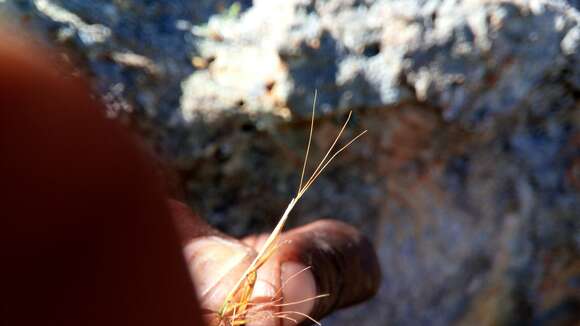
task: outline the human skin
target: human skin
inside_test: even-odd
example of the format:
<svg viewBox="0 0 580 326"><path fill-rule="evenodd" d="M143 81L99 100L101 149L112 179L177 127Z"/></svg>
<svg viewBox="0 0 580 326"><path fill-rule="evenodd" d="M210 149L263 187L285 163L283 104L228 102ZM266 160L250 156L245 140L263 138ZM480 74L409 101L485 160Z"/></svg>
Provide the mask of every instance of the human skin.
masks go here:
<svg viewBox="0 0 580 326"><path fill-rule="evenodd" d="M182 203L168 199L151 158L143 152L133 136L114 121L105 118L103 106L90 95L89 88L81 78L73 78L48 50L23 41L22 35L5 32L0 34L0 239L1 277L0 322L10 325L202 325L202 316L212 324L210 310L216 310L235 281L240 278L263 239L260 235L236 240L213 229ZM330 297L284 308L320 318L338 308L364 300L373 295L378 287L380 274L375 254L369 242L354 229L346 224L325 220L285 233L282 246L259 272L253 300L265 302L282 297L284 302L292 302L329 292ZM252 321L249 325L280 326L282 318L266 318ZM284 281L307 266L312 268L299 274L280 290ZM276 312L280 307L268 307Z"/></svg>
<svg viewBox="0 0 580 326"><path fill-rule="evenodd" d="M305 320L305 317L289 311L295 311L319 319L335 309L351 305L369 298L376 292L380 281L380 273L374 249L368 240L352 227L341 222L330 220L321 220L302 227L294 229L282 234L280 241L281 245L263 267L258 270L256 284L252 297L254 302L272 302L278 299L287 306L279 307L267 305L265 310L250 317L249 326L293 325L294 321L271 317L273 312L288 312L287 316L299 322ZM210 228L184 205L171 200L170 206L184 245L184 250L189 269L196 282L198 294L203 308L214 312L203 314L210 325L219 324L215 313L222 305L226 296L260 249L268 235L256 235L237 241ZM296 304L288 304L310 298L327 293L328 297Z"/></svg>

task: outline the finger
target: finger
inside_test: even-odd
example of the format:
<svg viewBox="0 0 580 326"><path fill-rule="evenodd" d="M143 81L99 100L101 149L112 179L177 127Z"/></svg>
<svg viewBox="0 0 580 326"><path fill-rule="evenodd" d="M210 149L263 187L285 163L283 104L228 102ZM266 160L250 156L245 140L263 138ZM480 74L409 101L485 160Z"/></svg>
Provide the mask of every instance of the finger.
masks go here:
<svg viewBox="0 0 580 326"><path fill-rule="evenodd" d="M206 236L214 236L227 239L233 241L238 241L221 232L211 226L197 214L196 214L185 204L176 200L171 199L167 202L178 233L183 244L186 245L190 243L194 239Z"/></svg>
<svg viewBox="0 0 580 326"><path fill-rule="evenodd" d="M218 311L224 302L229 290L234 287L239 278L255 257L255 251L241 242L220 232L208 224L184 204L175 200L169 200L169 207L184 247L183 252L191 275L195 283L198 297L204 309L209 313Z"/></svg>
<svg viewBox="0 0 580 326"><path fill-rule="evenodd" d="M280 247L259 273L258 279L263 278L264 289L257 286L254 301L273 303L263 306L261 315L253 312L253 316L262 316L256 321L251 323L250 326L290 325L307 320L307 315L316 319L321 318L332 311L367 299L377 291L380 280L380 271L374 249L368 240L352 227L337 221L323 220L288 232L283 234ZM267 235L246 237L243 241L259 250ZM329 297L319 298L320 294L329 294ZM274 287L281 290L272 295ZM277 270L271 266L278 266Z"/></svg>
<svg viewBox="0 0 580 326"><path fill-rule="evenodd" d="M44 58L56 56L45 49L33 47L24 43L25 36L18 34L8 36L0 31L0 178L2 184L0 199L0 256L2 260L0 309L2 313L0 324L13 325L200 325L199 317L191 283L181 257L179 242L172 225L163 192L148 161L130 135L113 121L106 119L100 104L91 98L84 81L73 77Z"/></svg>
<svg viewBox="0 0 580 326"><path fill-rule="evenodd" d="M212 312L216 313L222 306L229 292L236 284L240 277L251 263L255 256L255 252L250 248L237 241L233 241L217 236L204 236L192 240L184 248L184 252L190 272L195 282L197 293L203 308L208 312Z"/></svg>
<svg viewBox="0 0 580 326"><path fill-rule="evenodd" d="M265 242L269 235L264 233L262 234L252 234L241 239L239 240L243 243L248 246L253 248L257 251L259 251Z"/></svg>
<svg viewBox="0 0 580 326"><path fill-rule="evenodd" d="M280 263L274 255L257 271L257 277L250 301L251 305L249 311L246 315L248 322L248 326L273 326L279 324L274 316L281 310L277 305L282 297L280 289Z"/></svg>
<svg viewBox="0 0 580 326"><path fill-rule="evenodd" d="M320 319L334 310L363 301L373 296L378 289L381 278L380 269L375 251L370 241L354 228L344 223L331 220L323 220L289 231L283 235L283 240L289 244L282 246L278 253L280 260L286 264L293 262L302 266L311 266L311 270L304 273L302 282L307 282L308 272L312 273L316 286L316 294L328 294L328 297L319 299L313 302L309 315L316 319ZM288 292L294 290L296 286L285 286L284 291L284 297L298 296Z"/></svg>
<svg viewBox="0 0 580 326"><path fill-rule="evenodd" d="M264 265L257 270L256 282L250 300L250 304L249 311L244 318L248 321L248 326L274 326L279 324L274 315L280 311L278 305L282 296L280 289L280 263L275 254L268 259ZM270 234L259 234L245 237L241 241L248 246L253 248L256 252L260 251Z"/></svg>
<svg viewBox="0 0 580 326"><path fill-rule="evenodd" d="M273 301L282 296L278 290L280 287L280 263L275 255L269 258L259 269L258 268L255 286L251 297L251 301L256 302L264 302Z"/></svg>
<svg viewBox="0 0 580 326"><path fill-rule="evenodd" d="M251 301L253 305L246 317L249 321L247 326L263 326L294 325L306 319L305 315L311 312L315 301L316 287L314 276L307 266L296 262L281 262L280 252L276 252L257 272L257 278ZM268 237L267 234L248 236L241 241L259 251ZM279 245L284 246L284 241Z"/></svg>
<svg viewBox="0 0 580 326"><path fill-rule="evenodd" d="M274 302L282 297L282 293L280 289L281 285L281 265L278 254L274 253L257 271L257 276L255 286L250 300L255 303L261 303ZM267 234L262 234L258 235L251 235L242 239L242 242L248 246L253 248L257 253L261 250L269 235Z"/></svg>
<svg viewBox="0 0 580 326"><path fill-rule="evenodd" d="M297 322L301 322L307 319L307 316L311 316L315 305L318 300L325 300L322 298L318 299L316 282L313 272L309 266L299 262L289 261L284 261L281 266L281 277L283 298L280 317L283 321L283 325L292 325Z"/></svg>

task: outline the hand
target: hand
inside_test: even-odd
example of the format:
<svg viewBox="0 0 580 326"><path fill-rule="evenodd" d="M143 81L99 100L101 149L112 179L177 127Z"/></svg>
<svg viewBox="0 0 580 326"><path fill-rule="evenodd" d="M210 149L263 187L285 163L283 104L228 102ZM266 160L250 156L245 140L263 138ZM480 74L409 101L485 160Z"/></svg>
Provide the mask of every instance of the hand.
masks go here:
<svg viewBox="0 0 580 326"><path fill-rule="evenodd" d="M338 221L322 220L284 233L278 249L258 271L252 298L253 305L245 318L250 326L292 325L304 321L308 321L308 317L318 320L334 310L362 301L370 297L377 291L380 280L380 272L377 259L372 246L368 240L352 227ZM170 200L170 209L178 226L184 246L184 252L190 272L194 280L206 322L211 326L220 325L221 321L218 312L229 292L255 257L268 235L254 235L238 241L213 229L181 203ZM317 297L327 293L327 297Z"/></svg>
<svg viewBox="0 0 580 326"><path fill-rule="evenodd" d="M0 253L2 268L0 308L3 322L8 325L142 325L200 325L198 306L184 264L171 216L177 222L190 270L199 289L202 307L215 311L256 253L261 237L253 237L238 241L213 230L184 205L173 201L166 205L166 195L158 181L158 175L150 159L127 131L103 116L104 108L92 98L84 81L61 72L64 68L46 58L56 57L48 50L27 44L24 37L0 31L0 179L3 183L0 192ZM368 298L377 290L379 271L373 248L355 229L338 222L323 221L285 233L282 245L268 263L260 269L253 302L276 302L265 307L274 318L255 318L250 325L274 325L306 318L298 314L283 314L291 310L319 319L333 310ZM312 298L325 292L331 296L285 307L277 306L278 302L291 302ZM298 274L306 266L313 267Z"/></svg>

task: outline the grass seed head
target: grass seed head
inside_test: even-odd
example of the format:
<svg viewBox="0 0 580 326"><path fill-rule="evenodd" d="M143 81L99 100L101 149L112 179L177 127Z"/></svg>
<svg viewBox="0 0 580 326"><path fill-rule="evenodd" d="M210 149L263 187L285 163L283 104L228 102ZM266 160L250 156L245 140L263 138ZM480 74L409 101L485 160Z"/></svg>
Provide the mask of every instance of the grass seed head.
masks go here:
<svg viewBox="0 0 580 326"><path fill-rule="evenodd" d="M316 107L317 93L316 91L312 111L310 129L303 167L301 173L300 183L295 197L291 199L275 228L264 243L257 255L228 294L218 312L212 314L211 318L216 317L215 321L221 326L230 326L245 325L252 321L270 319L274 318L288 320L298 324L298 317L303 317L319 325L321 324L306 314L296 311L285 311L276 312L270 311L287 307L293 305L326 297L328 294L320 295L294 302L282 303L283 298L273 299L269 302L263 303L254 303L250 302L254 288L258 271L272 256L278 250L282 231L290 214L297 203L331 162L343 151L366 132L366 129L337 150L333 152L352 115L352 110L349 114L341 129L328 150L308 179L304 183L304 177L307 169L314 127L314 120ZM309 269L308 267L286 280L277 292L276 296L280 295L283 289L292 277Z"/></svg>

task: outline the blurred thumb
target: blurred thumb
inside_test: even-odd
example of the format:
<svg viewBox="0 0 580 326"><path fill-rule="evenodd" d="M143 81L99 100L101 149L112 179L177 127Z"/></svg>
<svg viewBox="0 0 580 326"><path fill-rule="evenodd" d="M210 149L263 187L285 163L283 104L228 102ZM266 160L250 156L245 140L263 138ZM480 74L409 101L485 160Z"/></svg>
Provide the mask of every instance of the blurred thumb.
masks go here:
<svg viewBox="0 0 580 326"><path fill-rule="evenodd" d="M316 319L320 319L335 310L361 302L375 295L380 285L381 275L379 264L374 248L369 240L353 227L341 222L332 220L322 220L291 230L283 235L283 240L289 244L281 246L279 255L281 262L296 262L306 266L310 266L315 279L318 294L329 294L329 296L315 301L314 307L309 315Z"/></svg>

